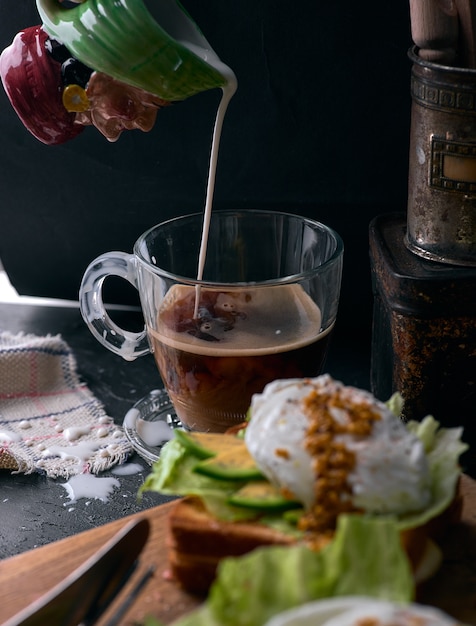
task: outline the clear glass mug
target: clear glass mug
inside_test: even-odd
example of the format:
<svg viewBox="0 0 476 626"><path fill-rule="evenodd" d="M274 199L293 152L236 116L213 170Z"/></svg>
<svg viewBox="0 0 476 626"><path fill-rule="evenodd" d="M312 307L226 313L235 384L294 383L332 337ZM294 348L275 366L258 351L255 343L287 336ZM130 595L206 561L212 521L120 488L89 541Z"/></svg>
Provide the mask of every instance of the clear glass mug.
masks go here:
<svg viewBox="0 0 476 626"><path fill-rule="evenodd" d="M80 288L80 306L83 317L92 333L106 348L129 360L153 352L165 389L182 425L191 430L220 432L244 420L253 394L261 392L265 385L275 379L314 376L322 372L331 334L336 318L340 293L344 245L339 235L325 224L300 216L267 210L213 211L210 227L202 280L197 280L198 262L202 237L203 213L173 219L155 226L139 237L132 253L110 252L97 257L86 270ZM124 278L138 289L145 322L144 331L137 333L123 330L110 319L103 304L102 291L104 280L112 275Z"/></svg>

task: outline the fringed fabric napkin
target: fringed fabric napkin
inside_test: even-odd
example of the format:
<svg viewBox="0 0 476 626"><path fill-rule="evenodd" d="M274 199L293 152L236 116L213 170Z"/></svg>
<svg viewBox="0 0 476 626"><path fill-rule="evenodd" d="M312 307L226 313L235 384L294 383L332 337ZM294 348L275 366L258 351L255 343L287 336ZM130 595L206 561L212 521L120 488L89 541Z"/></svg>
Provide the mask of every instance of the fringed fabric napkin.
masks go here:
<svg viewBox="0 0 476 626"><path fill-rule="evenodd" d="M68 345L59 335L42 337L24 334L13 335L7 332L0 332L0 468L9 469L16 473L28 473L39 472L53 478L68 478L73 475L86 472L97 473L126 460L131 451L131 447L123 432L104 411L103 407L77 374L75 357Z"/></svg>

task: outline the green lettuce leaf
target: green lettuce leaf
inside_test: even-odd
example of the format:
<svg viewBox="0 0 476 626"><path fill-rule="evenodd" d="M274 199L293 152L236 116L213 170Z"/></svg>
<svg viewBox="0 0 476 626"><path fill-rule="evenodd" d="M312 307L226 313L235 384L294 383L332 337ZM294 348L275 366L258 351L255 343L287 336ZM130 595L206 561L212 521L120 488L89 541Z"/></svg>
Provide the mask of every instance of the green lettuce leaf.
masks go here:
<svg viewBox="0 0 476 626"><path fill-rule="evenodd" d="M412 432L423 442L429 463L432 499L430 505L423 511L399 517L398 525L401 530L414 527L420 526L442 513L449 505L454 497L461 470L459 463L459 457L468 447L461 439L463 428L440 428L438 422L431 416L427 416L420 422L412 421L407 424L407 428Z"/></svg>
<svg viewBox="0 0 476 626"><path fill-rule="evenodd" d="M224 559L220 564L216 581L212 585L208 599L202 607L178 621L175 626L215 626L260 626L273 615L308 601L337 596L352 595L366 595L406 603L413 599L414 582L408 560L401 547L399 531L393 518L374 518L363 515L342 515L339 520L335 536L329 544L317 553L302 545L288 547L276 546L259 548L242 557Z"/></svg>
<svg viewBox="0 0 476 626"><path fill-rule="evenodd" d="M399 392L395 392L385 403L390 411L396 416L399 417L402 415L403 405L404 407L404 401L402 396Z"/></svg>

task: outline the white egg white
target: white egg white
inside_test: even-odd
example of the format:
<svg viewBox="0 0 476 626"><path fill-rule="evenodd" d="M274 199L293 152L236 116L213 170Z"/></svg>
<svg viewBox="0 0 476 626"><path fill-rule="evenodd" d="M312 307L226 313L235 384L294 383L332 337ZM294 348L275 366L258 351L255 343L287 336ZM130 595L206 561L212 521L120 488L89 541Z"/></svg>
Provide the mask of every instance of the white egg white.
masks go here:
<svg viewBox="0 0 476 626"><path fill-rule="evenodd" d="M251 419L245 433L245 442L260 469L272 483L287 490L308 509L312 507L314 500L314 488L316 477L312 468L312 458L303 445L310 422L302 401L315 390L339 395L349 407L366 404L381 417L375 422L370 435L365 437L347 434L337 435L335 441L340 441L355 454L355 466L347 477L352 492L350 496L355 507L374 514L400 514L422 510L427 506L431 498L428 462L421 441L408 430L403 422L369 392L346 386L326 375L310 379L298 379L278 380L267 385L263 392L253 396L251 406ZM346 423L349 418L345 409L329 407L334 420Z"/></svg>
<svg viewBox="0 0 476 626"><path fill-rule="evenodd" d="M333 598L311 602L289 610L275 616L268 621L264 626L360 626L365 623L379 626L462 626L459 622L437 609L415 603L405 605L383 600L360 596L348 596L340 598Z"/></svg>

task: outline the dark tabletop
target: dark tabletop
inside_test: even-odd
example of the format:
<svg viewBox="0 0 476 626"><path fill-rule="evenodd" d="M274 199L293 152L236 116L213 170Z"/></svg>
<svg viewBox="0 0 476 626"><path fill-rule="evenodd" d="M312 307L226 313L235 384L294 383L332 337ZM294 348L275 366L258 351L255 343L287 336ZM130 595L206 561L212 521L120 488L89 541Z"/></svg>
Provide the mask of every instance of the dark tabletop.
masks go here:
<svg viewBox="0 0 476 626"><path fill-rule="evenodd" d="M107 502L96 499L80 499L72 505L60 480L53 480L39 474L14 474L7 470L0 470L0 558L5 558L160 504L169 499L154 493L146 493L140 502L137 497L138 490L151 467L136 453L128 461L142 465L143 471L127 476L116 476L120 483ZM117 424L122 424L125 415L132 405L152 390L162 386L152 355L128 362L108 351L95 340L84 323L77 306L43 302L28 303L0 303L0 330L7 330L13 333L21 332L39 335L60 334L73 350L81 378L104 405L106 411ZM346 383L368 389L370 344L365 334L358 341L355 335L336 328L326 368L334 377ZM141 313L133 309L119 309L110 312L111 317L120 325L130 330L139 330L143 325Z"/></svg>

